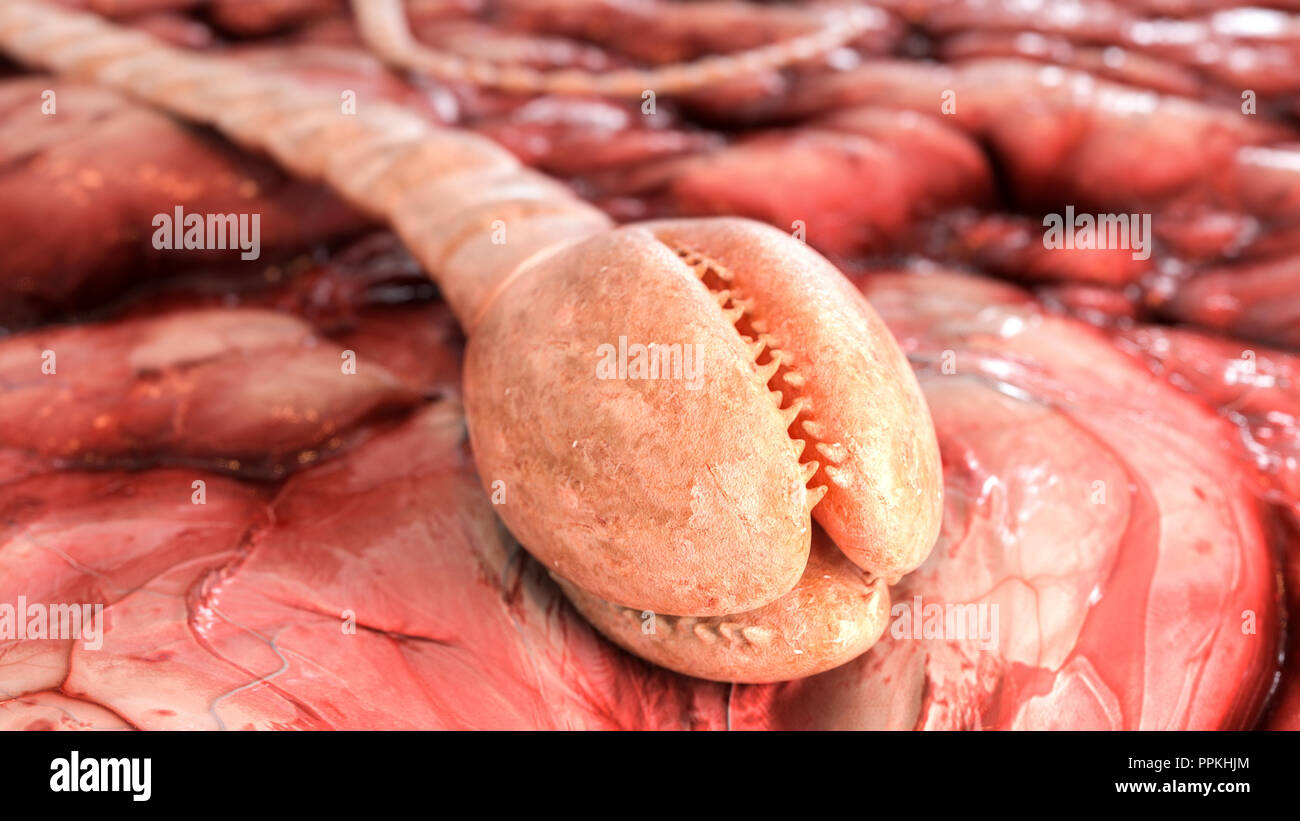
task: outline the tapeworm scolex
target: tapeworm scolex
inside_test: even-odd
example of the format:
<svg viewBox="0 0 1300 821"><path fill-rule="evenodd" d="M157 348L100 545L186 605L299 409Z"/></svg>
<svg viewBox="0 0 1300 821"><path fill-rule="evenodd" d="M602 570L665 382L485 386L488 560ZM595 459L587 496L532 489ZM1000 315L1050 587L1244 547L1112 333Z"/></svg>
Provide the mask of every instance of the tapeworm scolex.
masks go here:
<svg viewBox="0 0 1300 821"><path fill-rule="evenodd" d="M861 294L821 255L777 229L740 219L672 220L614 228L607 217L484 138L436 126L397 107L371 102L355 117L340 112L338 101L283 76L256 73L234 61L190 55L97 19L25 0L0 5L0 47L22 61L108 84L175 114L212 125L242 145L267 152L298 176L325 180L356 206L390 223L440 286L468 335L464 392L472 448L485 486L504 482L508 500L496 508L516 538L558 578L574 603L603 633L632 652L686 674L728 681L773 681L811 675L857 657L880 636L889 609L887 585L922 563L937 538L942 508L940 463L934 430L913 374L894 339ZM630 345L694 355L690 374L599 371L600 351ZM642 630L644 613L655 619L656 630Z"/></svg>

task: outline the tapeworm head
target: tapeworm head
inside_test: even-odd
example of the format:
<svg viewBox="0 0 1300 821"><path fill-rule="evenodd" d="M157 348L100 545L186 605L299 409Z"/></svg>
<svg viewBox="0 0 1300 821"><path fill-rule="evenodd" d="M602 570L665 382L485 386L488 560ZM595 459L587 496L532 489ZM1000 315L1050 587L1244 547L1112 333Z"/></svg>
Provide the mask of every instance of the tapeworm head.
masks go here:
<svg viewBox="0 0 1300 821"><path fill-rule="evenodd" d="M790 416L769 391L752 344L737 332L734 313L676 252L644 228L630 227L606 232L523 264L501 288L473 326L465 358L465 399L473 450L484 483L504 482L504 501L497 510L517 539L555 574L614 604L665 614L703 616L749 611L767 604L794 588L806 564L811 537L809 475L797 456L801 445L787 434Z"/></svg>
<svg viewBox="0 0 1300 821"><path fill-rule="evenodd" d="M794 589L808 560L812 510L838 548L868 575L867 586L896 578L922 562L937 536L941 506L938 450L928 413L908 364L892 337L861 295L821 256L778 230L743 219L660 221L609 231L522 264L497 292L470 333L464 386L471 438L484 483L504 482L507 497L498 510L516 537L556 575L613 605L666 615L702 617L749 613L772 603ZM873 616L857 635L870 633Z"/></svg>

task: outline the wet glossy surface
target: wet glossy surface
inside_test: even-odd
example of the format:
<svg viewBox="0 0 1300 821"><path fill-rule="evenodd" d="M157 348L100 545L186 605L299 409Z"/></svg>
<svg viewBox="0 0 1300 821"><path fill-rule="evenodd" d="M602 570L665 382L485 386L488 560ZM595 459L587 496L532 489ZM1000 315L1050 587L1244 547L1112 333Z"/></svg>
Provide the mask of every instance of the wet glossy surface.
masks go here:
<svg viewBox="0 0 1300 821"><path fill-rule="evenodd" d="M212 137L85 87L60 86L61 118L24 108L33 80L0 83L10 218L0 270L0 323L13 331L61 319L0 341L0 475L0 600L76 597L108 604L105 651L52 642L0 642L1 720L8 727L1237 727L1297 725L1296 637L1282 635L1283 608L1297 611L1296 528L1280 511L1297 509L1295 227L1297 208L1294 17L1198 4L1181 20L1152 20L1154 4L982 4L887 5L878 30L828 59L707 89L643 117L636 105L561 98L534 100L396 78L357 52L349 23L327 4L287 3L249 17L220 2L208 24L173 15L135 21L178 42L204 47L235 34L287 33L283 42L245 53L248 64L401 104L428 122L458 122L500 141L529 164L563 177L617 218L745 212L789 230L804 221L808 240L856 275L916 254L1034 284L1044 303L1105 327L1104 334L1041 310L1031 294L982 279L877 275L865 287L916 367L940 441L947 503L939 545L921 568L890 591L894 607L880 645L847 666L795 683L730 688L676 675L634 659L594 634L535 562L503 536L466 453L462 418L447 398L458 395L461 339L408 256L372 249L324 272L303 257L363 227L335 200ZM592 3L510 5L491 22L442 8L412 21L426 42L518 57L533 66L607 68L754 45L808 25L801 12L723 4L690 12ZM268 241L286 256L232 272L221 257L178 265L132 239L161 202L180 198L196 210L263 209ZM1154 254L1041 250L1041 215L1070 204L1100 212L1153 212ZM997 638L936 636L925 607L959 604L996 618ZM1241 87L1257 92L1258 114L1241 114ZM945 88L958 91L954 114L934 110ZM38 371L45 350L58 352L58 377ZM364 366L349 379L337 367L345 350ZM206 507L191 505L194 480L205 482ZM598 20L597 43L573 41ZM1290 650L1270 703L1280 649Z"/></svg>

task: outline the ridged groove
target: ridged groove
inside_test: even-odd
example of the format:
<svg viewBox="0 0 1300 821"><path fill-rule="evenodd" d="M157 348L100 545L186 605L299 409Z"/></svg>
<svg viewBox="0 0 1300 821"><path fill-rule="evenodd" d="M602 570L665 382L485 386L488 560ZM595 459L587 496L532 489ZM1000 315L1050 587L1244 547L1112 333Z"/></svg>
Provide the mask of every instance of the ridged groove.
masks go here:
<svg viewBox="0 0 1300 821"><path fill-rule="evenodd" d="M673 636L693 639L709 646L720 642L731 648L746 646L757 649L767 648L777 639L781 632L779 627L770 627L757 624L744 625L725 616L717 617L695 617L654 614L656 636L661 632ZM623 621L638 625L643 625L646 611L614 604L614 610ZM877 577L865 571L859 571L869 591L865 594L868 599L880 593L876 587Z"/></svg>
<svg viewBox="0 0 1300 821"><path fill-rule="evenodd" d="M736 286L732 272L716 260L686 245L670 244L670 248L686 263L715 298L727 319L736 329L749 351L758 374L766 385L777 409L783 416L788 434L796 447L796 459L806 453L822 457L800 462L810 493L809 510L826 494L834 470L845 458L844 445L824 440L824 427L816 420L812 401L803 391L807 383L806 377L795 367L794 356L777 343L761 316L757 315L755 301L744 296ZM820 471L823 481L813 484L824 463L825 469Z"/></svg>
<svg viewBox="0 0 1300 821"><path fill-rule="evenodd" d="M755 625L745 625L715 618L676 617L655 614L656 633L661 625L671 634L692 637L705 644L712 644L720 641L732 647L742 644L758 648L769 646L777 634L771 629ZM642 611L619 606L618 610L620 617L627 621L639 623L643 620Z"/></svg>

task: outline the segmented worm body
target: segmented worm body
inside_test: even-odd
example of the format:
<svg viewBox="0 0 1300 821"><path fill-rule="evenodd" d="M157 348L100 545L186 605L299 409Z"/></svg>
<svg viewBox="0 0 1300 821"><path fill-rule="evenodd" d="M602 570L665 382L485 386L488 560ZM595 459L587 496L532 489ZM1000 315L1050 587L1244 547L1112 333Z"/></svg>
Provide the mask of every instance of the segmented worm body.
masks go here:
<svg viewBox="0 0 1300 821"><path fill-rule="evenodd" d="M615 228L605 215L486 139L432 124L396 106L368 101L351 115L328 93L224 59L188 54L90 16L61 11L30 0L12 0L0 7L0 46L21 61L112 86L173 113L214 127L242 146L268 153L297 175L326 181L352 203L391 225L440 286L468 335L464 396L475 459L485 486L504 481L509 500L497 509L516 538L557 577L580 610L607 636L637 654L690 675L733 681L770 681L810 675L858 656L880 636L889 609L887 585L922 562L937 538L941 508L940 462L931 419L902 352L864 298L822 257L777 229L740 219L676 220ZM596 351L627 340L642 346L699 350L697 379L601 378ZM663 619L653 631L641 628L645 612Z"/></svg>
<svg viewBox="0 0 1300 821"><path fill-rule="evenodd" d="M729 80L815 58L845 44L878 25L879 13L869 8L853 7L831 11L819 29L787 40L733 54L705 57L695 61L647 69L625 69L598 74L573 69L545 72L527 67L471 59L425 47L410 34L401 0L352 0L352 7L364 41L379 56L393 65L430 74L442 80L463 81L513 92L573 94L639 98L647 91L665 94L679 94L694 91Z"/></svg>

